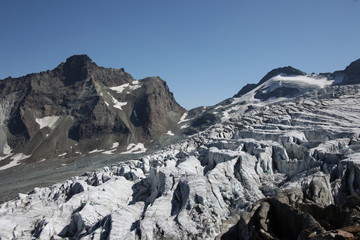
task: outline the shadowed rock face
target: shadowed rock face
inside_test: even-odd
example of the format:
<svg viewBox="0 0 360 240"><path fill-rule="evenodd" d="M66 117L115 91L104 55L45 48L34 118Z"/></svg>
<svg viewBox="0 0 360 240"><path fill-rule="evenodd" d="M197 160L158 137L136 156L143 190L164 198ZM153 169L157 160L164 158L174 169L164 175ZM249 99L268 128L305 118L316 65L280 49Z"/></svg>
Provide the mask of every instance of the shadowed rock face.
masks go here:
<svg viewBox="0 0 360 240"><path fill-rule="evenodd" d="M291 88L281 87L271 92L265 93L260 92L262 91L257 92L254 97L258 99L265 100L266 100L272 97L278 98L283 97L291 97L296 95L300 93L301 92L297 89L295 88Z"/></svg>
<svg viewBox="0 0 360 240"><path fill-rule="evenodd" d="M297 206L293 206L276 198L265 199L256 204L250 212L243 214L239 222L232 231L238 230L238 235L234 239L312 239L358 239L360 236L360 229L357 227L360 214L358 210L358 205L351 204L354 202L359 203L359 198L353 197L349 197L346 203L342 206L330 205L326 207L320 207L315 204L301 204ZM229 239L225 233L222 239Z"/></svg>
<svg viewBox="0 0 360 240"><path fill-rule="evenodd" d="M344 71L340 71L336 73L339 74L343 74L345 75L344 80L340 83L341 85L356 84L360 84L360 59L358 59L350 64Z"/></svg>
<svg viewBox="0 0 360 240"><path fill-rule="evenodd" d="M69 58L54 69L50 71L27 75L19 78L10 78L0 81L0 91L1 101L0 110L2 115L0 121L0 152L1 156L7 155L5 149L11 148L13 153L22 153L31 157L26 161L37 160L43 157L56 156L63 153L70 155L76 152L86 153L95 149L111 149L114 143L118 143L118 150L124 149L129 143L146 142L158 139L167 131L178 132L177 122L185 111L175 100L164 81L157 77L147 78L143 80L137 81L122 69L117 69L98 67L87 55L76 55Z"/></svg>

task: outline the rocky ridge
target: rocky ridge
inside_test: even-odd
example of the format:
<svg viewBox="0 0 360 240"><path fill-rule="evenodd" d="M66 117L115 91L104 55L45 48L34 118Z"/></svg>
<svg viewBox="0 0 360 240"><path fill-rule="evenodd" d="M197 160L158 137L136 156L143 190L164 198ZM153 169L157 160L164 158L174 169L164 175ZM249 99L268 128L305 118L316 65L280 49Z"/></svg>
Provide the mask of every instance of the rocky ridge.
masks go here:
<svg viewBox="0 0 360 240"><path fill-rule="evenodd" d="M5 169L21 163L24 164L59 157L79 157L96 152L104 152L109 153L130 151L134 152L143 151L150 142L159 140L169 132L179 132L177 123L185 111L175 100L164 81L158 77L151 77L137 81L123 69L117 69L98 67L87 55L76 55L69 58L51 71L37 73L14 79L8 78L0 82L0 116L0 168Z"/></svg>
<svg viewBox="0 0 360 240"><path fill-rule="evenodd" d="M311 75L290 76L281 74L272 77L240 97L227 100L213 107L196 109L184 115L178 123L184 131L191 128L203 130L190 136L186 139L142 158L122 162L75 177L46 188L36 188L28 194L19 194L18 198L0 205L0 237L4 239L210 239L355 239L359 236L360 170L359 166L360 148L360 85L333 86L334 79ZM284 85L298 90L296 94L256 97L257 93L270 93Z"/></svg>

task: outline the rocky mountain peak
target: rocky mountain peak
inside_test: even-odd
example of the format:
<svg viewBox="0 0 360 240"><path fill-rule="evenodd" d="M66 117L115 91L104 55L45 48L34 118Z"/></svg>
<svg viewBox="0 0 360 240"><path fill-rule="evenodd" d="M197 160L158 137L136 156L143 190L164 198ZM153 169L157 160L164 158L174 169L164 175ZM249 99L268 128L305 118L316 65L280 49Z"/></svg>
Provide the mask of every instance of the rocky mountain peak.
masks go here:
<svg viewBox="0 0 360 240"><path fill-rule="evenodd" d="M98 66L86 55L75 55L70 57L53 70L29 75L20 78L4 81L0 87L0 96L3 100L0 110L5 113L0 118L0 158L6 159L0 162L0 168L9 164L12 160L14 153L25 154L27 160L22 162L35 162L45 157L57 158L61 153L67 156L86 155L97 149L104 151L110 149L118 151L125 151L129 145L140 143L146 146L151 141L156 141L168 132L176 133L179 129L178 122L185 111L176 101L164 81L157 77L137 81L122 69L105 68ZM12 153L7 154L6 149L11 149Z"/></svg>
<svg viewBox="0 0 360 240"><path fill-rule="evenodd" d="M84 64L91 63L95 64L89 56L85 54L81 54L79 55L74 55L67 58L65 64Z"/></svg>
<svg viewBox="0 0 360 240"><path fill-rule="evenodd" d="M343 72L346 76L347 77L343 80L346 80L342 83L345 84L359 84L360 82L360 59L357 60L353 62L348 66L347 66Z"/></svg>
<svg viewBox="0 0 360 240"><path fill-rule="evenodd" d="M264 83L270 79L278 75L282 75L289 76L293 75L297 76L302 75L306 75L306 73L291 66L286 66L288 67L282 67L274 69L269 72L256 84L248 84L243 87L238 93L233 96L233 97L238 98L254 89L258 86Z"/></svg>
<svg viewBox="0 0 360 240"><path fill-rule="evenodd" d="M63 76L67 79L67 83L72 83L79 80L85 79L89 76L89 72L97 66L87 55L83 54L84 55L75 55L68 58L67 58L65 63L60 64L58 68L60 68Z"/></svg>
<svg viewBox="0 0 360 240"><path fill-rule="evenodd" d="M282 67L274 69L269 72L260 80L259 85L265 82L271 78L273 77L281 74L286 75L306 75L306 73L301 71L301 70L295 68L291 66L286 66L288 67Z"/></svg>
<svg viewBox="0 0 360 240"><path fill-rule="evenodd" d="M358 60L353 61L350 65L345 68L345 72L351 73L354 74L360 75L360 59L356 59Z"/></svg>

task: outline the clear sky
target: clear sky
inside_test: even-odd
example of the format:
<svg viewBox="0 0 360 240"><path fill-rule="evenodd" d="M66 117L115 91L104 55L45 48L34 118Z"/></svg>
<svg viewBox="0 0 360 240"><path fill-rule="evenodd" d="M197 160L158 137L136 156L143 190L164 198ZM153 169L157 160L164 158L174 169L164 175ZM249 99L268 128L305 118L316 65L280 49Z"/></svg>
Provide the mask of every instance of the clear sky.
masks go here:
<svg viewBox="0 0 360 240"><path fill-rule="evenodd" d="M159 76L166 81L178 102L188 109L203 105L213 105L235 94L247 83L257 83L270 69L290 65L308 73L317 72L326 72L343 69L351 62L360 58L360 1L354 0L180 0L64 0L60 1L38 0L1 0L0 5L0 80L9 76L17 77L30 73L52 69L72 55L87 53L99 66L118 68L122 67L136 78L141 79L148 76Z"/></svg>

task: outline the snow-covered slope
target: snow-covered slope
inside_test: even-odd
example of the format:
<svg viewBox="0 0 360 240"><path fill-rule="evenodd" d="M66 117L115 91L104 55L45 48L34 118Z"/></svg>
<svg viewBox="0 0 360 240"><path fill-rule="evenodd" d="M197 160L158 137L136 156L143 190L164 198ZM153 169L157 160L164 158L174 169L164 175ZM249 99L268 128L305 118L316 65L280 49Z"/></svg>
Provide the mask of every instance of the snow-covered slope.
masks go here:
<svg viewBox="0 0 360 240"><path fill-rule="evenodd" d="M304 72L302 75L287 75L283 73L278 74L268 78L258 84L252 89L241 95L237 93L236 97L230 98L214 106L207 107L190 110L186 117L181 121L179 123L186 134L192 134L220 122L225 122L237 119L253 109L258 108L263 108L273 104L282 102L295 101L297 97L310 91L323 91L323 89L333 84L334 80L323 75L312 74L307 76ZM268 75L273 72L272 70Z"/></svg>
<svg viewBox="0 0 360 240"><path fill-rule="evenodd" d="M312 202L320 206L343 203L347 195L360 196L360 171L358 157L360 153L360 87L356 85L326 87L328 81L307 76L301 78L276 76L242 97L234 99L229 103L216 106L210 111L223 117L222 121L199 133L192 135L187 139L145 157L106 167L46 188L36 188L28 194L20 194L17 199L5 203L0 206L0 239L213 239L236 223L242 213L259 200L268 197L283 195L299 203ZM284 85L299 89L314 88L314 90L292 96L273 98L261 101L255 97L257 92L266 90L270 91ZM184 115L179 124L187 124L189 118Z"/></svg>
<svg viewBox="0 0 360 240"><path fill-rule="evenodd" d="M330 80L325 77L317 75L299 75L297 76L293 75L289 76L284 74L280 74L273 77L242 96L237 98L233 98L230 104L219 105L216 112L219 112L223 114L223 121L230 118L236 118L243 115L249 108L267 106L279 102L285 102L300 95L310 91L316 90L318 91L332 84L335 80Z"/></svg>

